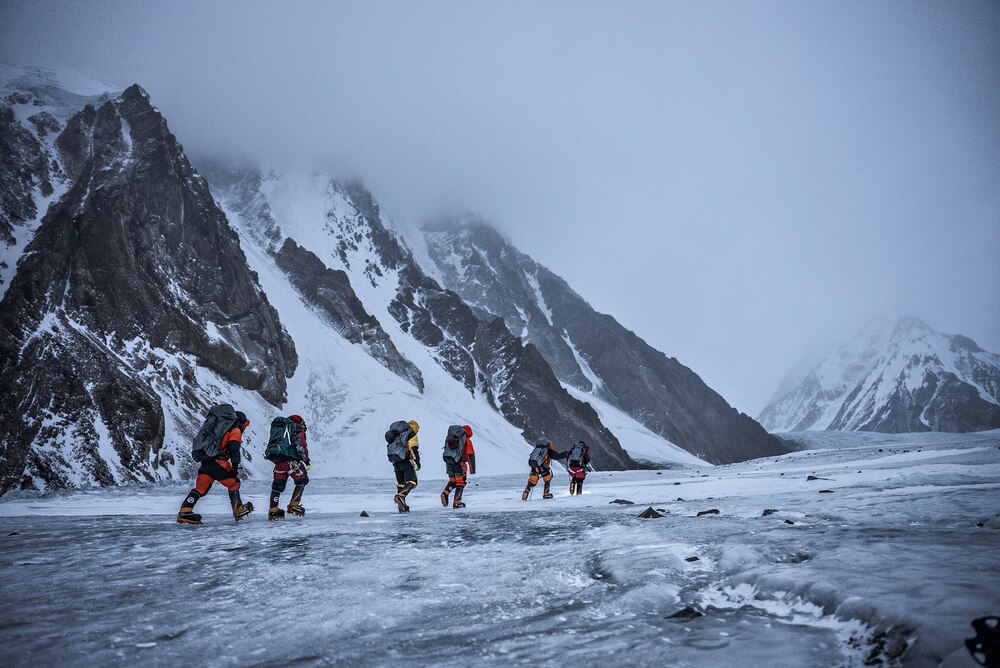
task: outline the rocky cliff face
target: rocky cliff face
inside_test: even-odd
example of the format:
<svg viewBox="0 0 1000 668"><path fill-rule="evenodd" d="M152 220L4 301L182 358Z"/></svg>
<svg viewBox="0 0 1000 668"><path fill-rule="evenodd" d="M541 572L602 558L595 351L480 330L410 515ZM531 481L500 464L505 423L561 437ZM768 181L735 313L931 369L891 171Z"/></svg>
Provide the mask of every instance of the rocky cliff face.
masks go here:
<svg viewBox="0 0 1000 668"><path fill-rule="evenodd" d="M725 463L788 452L786 447L745 414L740 414L687 367L657 351L610 316L598 313L560 278L512 246L492 228L481 221L439 221L425 229L426 255L447 288L454 290L481 315L503 318L522 340L535 346L562 382L613 404L655 433L690 452L713 463Z"/></svg>
<svg viewBox="0 0 1000 668"><path fill-rule="evenodd" d="M1000 428L1000 356L983 350L965 336L940 334L917 318L903 317L895 320L879 320L871 323L850 342L816 366L799 385L766 407L760 417L761 423L773 431L827 430L874 431L893 433L932 431L963 432Z"/></svg>
<svg viewBox="0 0 1000 668"><path fill-rule="evenodd" d="M132 86L118 97L83 109L73 116L51 146L58 158L51 166L66 181L65 193L50 205L26 248L3 300L0 323L0 392L5 397L0 414L0 489L30 485L104 484L165 477L175 471L175 450L184 445L179 439L164 449L166 400L197 417L213 397L195 379L200 367L273 403L282 403L296 360L294 347L246 263L239 241L210 195L206 182L194 171L166 123L139 86ZM27 181L4 169L4 198L18 199ZM19 146L19 165L36 153L16 127L3 140ZM32 182L41 190L44 173L37 173Z"/></svg>
<svg viewBox="0 0 1000 668"><path fill-rule="evenodd" d="M593 409L575 399L562 388L546 361L530 346L524 347L499 319L481 320L458 294L443 288L425 273L396 233L387 225L373 196L361 184L330 181L321 187L323 202L317 209L321 216L321 237L313 230L307 234L323 261L345 272L370 313L388 313L401 334L414 340L469 394L482 396L529 439L544 434L558 443L567 444L581 438L590 439L597 465L612 468L632 468L636 463L623 451L617 438L602 424ZM261 193L281 201L278 185L262 183ZM280 213L274 216L282 229L302 224ZM269 201L268 212L275 208Z"/></svg>

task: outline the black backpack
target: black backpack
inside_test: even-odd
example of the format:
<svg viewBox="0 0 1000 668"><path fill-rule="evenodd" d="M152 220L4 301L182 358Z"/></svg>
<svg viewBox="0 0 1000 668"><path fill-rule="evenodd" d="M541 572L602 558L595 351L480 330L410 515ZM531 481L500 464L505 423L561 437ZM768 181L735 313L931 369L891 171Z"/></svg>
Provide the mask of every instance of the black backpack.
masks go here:
<svg viewBox="0 0 1000 668"><path fill-rule="evenodd" d="M297 440L298 426L295 422L285 417L275 417L271 424L269 440L264 453L264 458L274 463L301 459Z"/></svg>
<svg viewBox="0 0 1000 668"><path fill-rule="evenodd" d="M570 451L568 458L569 464L572 465L585 466L587 455L590 448L581 441L573 445Z"/></svg>
<svg viewBox="0 0 1000 668"><path fill-rule="evenodd" d="M443 451L443 460L447 463L457 464L461 462L464 455L467 438L467 434L463 426L459 425L451 425L448 430Z"/></svg>
<svg viewBox="0 0 1000 668"><path fill-rule="evenodd" d="M192 458L198 462L205 462L219 457L221 453L221 442L226 433L235 426L237 418L236 412L231 404L220 404L214 406L210 409L202 426L192 441Z"/></svg>
<svg viewBox="0 0 1000 668"><path fill-rule="evenodd" d="M413 431L409 424L405 421L397 421L392 423L385 435L387 446L387 457L389 461L395 463L403 461L408 458L408 452L406 448L406 444L413 435Z"/></svg>

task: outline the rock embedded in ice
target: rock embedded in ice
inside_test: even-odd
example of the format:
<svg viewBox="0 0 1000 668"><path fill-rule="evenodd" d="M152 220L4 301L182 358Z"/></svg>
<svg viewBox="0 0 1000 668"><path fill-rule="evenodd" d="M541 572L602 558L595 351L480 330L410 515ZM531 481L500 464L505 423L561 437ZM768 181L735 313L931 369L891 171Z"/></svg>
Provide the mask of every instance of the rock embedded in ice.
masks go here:
<svg viewBox="0 0 1000 668"><path fill-rule="evenodd" d="M820 490L819 493L822 494L826 494L833 493L833 490L828 490Z"/></svg>
<svg viewBox="0 0 1000 668"><path fill-rule="evenodd" d="M634 502L624 499L616 499L614 500L609 502L609 504L630 505L634 505Z"/></svg>
<svg viewBox="0 0 1000 668"><path fill-rule="evenodd" d="M702 517L701 516L714 514L716 515L721 514L719 510L714 508L709 510L699 511L697 514L698 517Z"/></svg>
<svg viewBox="0 0 1000 668"><path fill-rule="evenodd" d="M780 512L776 509L768 508L763 511L762 516L763 517L765 517L775 513Z"/></svg>
<svg viewBox="0 0 1000 668"><path fill-rule="evenodd" d="M658 518L664 516L651 507L649 507L639 515L639 518L645 519Z"/></svg>
<svg viewBox="0 0 1000 668"><path fill-rule="evenodd" d="M688 621L703 616L703 614L690 606L688 606L666 618L678 621Z"/></svg>

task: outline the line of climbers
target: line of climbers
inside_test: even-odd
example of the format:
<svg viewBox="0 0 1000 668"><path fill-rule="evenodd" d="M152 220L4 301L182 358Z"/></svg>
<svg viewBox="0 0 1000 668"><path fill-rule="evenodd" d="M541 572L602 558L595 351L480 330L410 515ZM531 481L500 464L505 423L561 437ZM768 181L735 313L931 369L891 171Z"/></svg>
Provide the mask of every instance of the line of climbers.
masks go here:
<svg viewBox="0 0 1000 668"><path fill-rule="evenodd" d="M200 524L202 516L194 511L195 504L206 494L217 480L228 490L235 521L240 521L254 510L252 502L242 502L238 475L243 433L250 423L246 415L227 404L212 406L192 444L192 458L200 463L195 485L186 496L177 515L178 523ZM280 508L279 501L290 477L295 485L286 512L303 517L306 510L301 503L310 468L306 423L300 415L273 418L264 457L274 464L268 519L279 520L285 518L286 510ZM550 464L553 459L566 460L570 481L570 494L582 494L586 473L591 469L589 447L581 440L564 452L557 451L551 442L544 438L537 441L529 456L530 475L521 500L527 501L539 479L544 481L543 499L554 498L549 486L553 476ZM392 422L385 434L388 460L392 463L396 479L396 492L393 499L400 513L410 512L405 499L418 484L417 473L420 469L418 432L420 428L415 420ZM448 481L440 495L443 507L464 508L463 495L468 475L476 474L476 459L472 441L473 431L470 425L451 425L448 429L442 453Z"/></svg>
<svg viewBox="0 0 1000 668"><path fill-rule="evenodd" d="M567 468L570 478L570 494L582 495L587 471L592 470L589 445L580 440L568 450L560 453L548 439L542 438L537 441L527 460L531 471L521 499L527 501L540 477L544 482L543 499L552 499L550 484L553 476L550 466L552 459L567 460ZM418 484L417 473L420 469L419 443L417 435L420 428L415 420L400 420L392 423L385 434L388 460L393 464L396 480L396 493L393 499L400 513L411 511L405 499ZM469 425L451 425L448 430L442 455L449 480L441 494L442 505L448 507L450 491L455 490L453 508L462 508L466 505L462 499L468 476L476 473L475 454L471 438L474 433Z"/></svg>

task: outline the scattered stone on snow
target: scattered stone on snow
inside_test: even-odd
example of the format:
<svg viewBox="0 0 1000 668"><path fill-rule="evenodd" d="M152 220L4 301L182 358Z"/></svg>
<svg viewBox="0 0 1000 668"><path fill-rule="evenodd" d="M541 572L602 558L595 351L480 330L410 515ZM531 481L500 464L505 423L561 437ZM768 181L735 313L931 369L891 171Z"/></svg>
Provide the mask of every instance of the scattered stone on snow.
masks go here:
<svg viewBox="0 0 1000 668"><path fill-rule="evenodd" d="M670 619L681 622L688 621L703 616L703 614L690 606L687 606L681 610L667 617L667 619Z"/></svg>
<svg viewBox="0 0 1000 668"><path fill-rule="evenodd" d="M651 507L649 507L639 515L639 518L648 519L655 518L659 518L663 516Z"/></svg>
<svg viewBox="0 0 1000 668"><path fill-rule="evenodd" d="M763 510L762 517L765 517L775 513L780 512L776 509L768 508Z"/></svg>
<svg viewBox="0 0 1000 668"><path fill-rule="evenodd" d="M720 514L720 510L714 508L709 510L699 511L697 514L698 517L706 515L714 514L716 515Z"/></svg>
<svg viewBox="0 0 1000 668"><path fill-rule="evenodd" d="M616 499L614 500L609 502L610 504L629 505L634 505L634 502L624 499Z"/></svg>
<svg viewBox="0 0 1000 668"><path fill-rule="evenodd" d="M360 514L361 517L370 517L370 515L366 512L368 511L362 511Z"/></svg>
<svg viewBox="0 0 1000 668"><path fill-rule="evenodd" d="M824 494L833 493L833 490L828 490L819 490L820 495L821 494Z"/></svg>
<svg viewBox="0 0 1000 668"><path fill-rule="evenodd" d="M690 562L695 562L700 560L700 558L696 556L692 556L685 558L685 561Z"/></svg>

